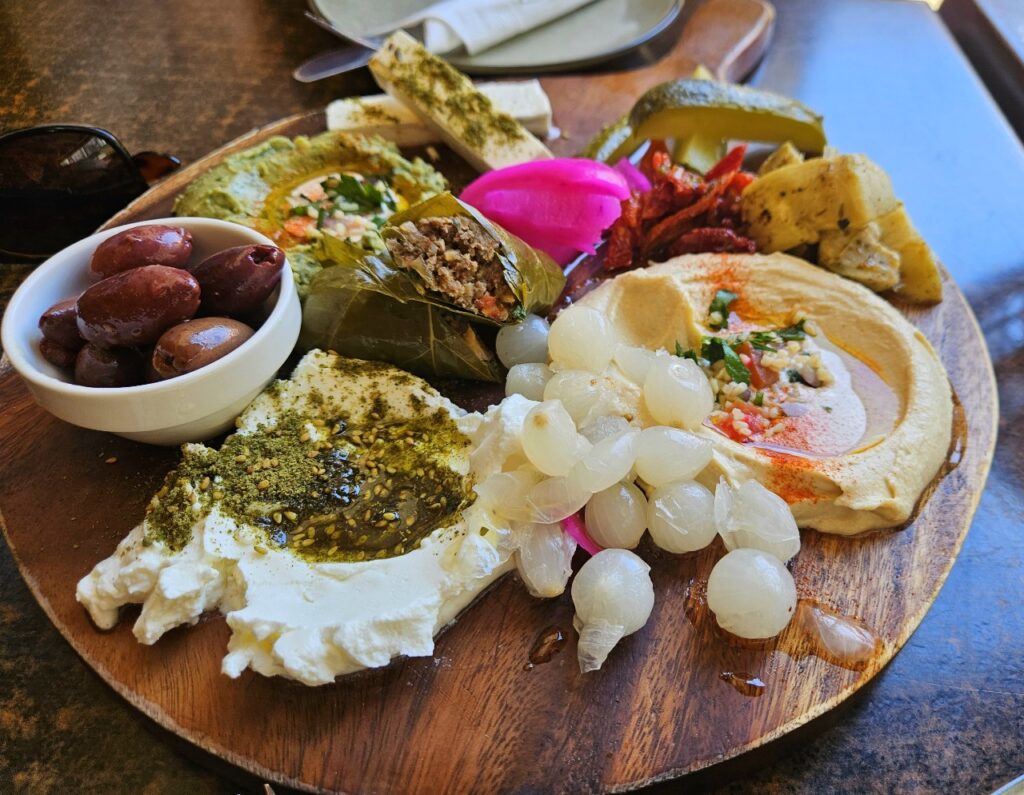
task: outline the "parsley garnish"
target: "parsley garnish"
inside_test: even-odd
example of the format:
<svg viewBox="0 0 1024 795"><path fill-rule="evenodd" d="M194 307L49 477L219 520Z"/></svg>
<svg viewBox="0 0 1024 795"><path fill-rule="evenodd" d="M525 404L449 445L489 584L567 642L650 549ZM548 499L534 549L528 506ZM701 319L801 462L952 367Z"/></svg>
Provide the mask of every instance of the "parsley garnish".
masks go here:
<svg viewBox="0 0 1024 795"><path fill-rule="evenodd" d="M372 184L368 181L361 181L351 175L342 174L335 178L327 180L323 183L325 191L331 199L340 201L353 207L353 209L362 212L368 212L385 208L392 210L396 208L395 202L389 191L378 188L379 182Z"/></svg>
<svg viewBox="0 0 1024 795"><path fill-rule="evenodd" d="M807 320L802 319L790 326L777 330L775 333L784 340L788 341L793 340L798 341L804 339L807 335L804 327Z"/></svg>
<svg viewBox="0 0 1024 795"><path fill-rule="evenodd" d="M737 353L725 339L718 337L702 337L702 356L712 363L723 359L725 368L733 382L749 384L751 377L749 370L744 364Z"/></svg>
<svg viewBox="0 0 1024 795"><path fill-rule="evenodd" d="M675 354L677 357L689 359L703 367L709 366L710 363L698 356L697 352L692 349L684 349L680 343L676 340L675 347Z"/></svg>
<svg viewBox="0 0 1024 795"><path fill-rule="evenodd" d="M758 391L755 395L752 402L755 406L762 407L764 404L764 391Z"/></svg>
<svg viewBox="0 0 1024 795"><path fill-rule="evenodd" d="M713 330L720 330L728 327L729 306L738 298L736 294L728 290L720 289L716 293L709 307L709 315L718 314L720 320L710 322L709 325Z"/></svg>
<svg viewBox="0 0 1024 795"><path fill-rule="evenodd" d="M801 320L790 326L773 330L758 331L750 332L746 337L753 347L762 350L769 350L779 346L781 341L797 341L802 340L807 336L804 328L805 320Z"/></svg>

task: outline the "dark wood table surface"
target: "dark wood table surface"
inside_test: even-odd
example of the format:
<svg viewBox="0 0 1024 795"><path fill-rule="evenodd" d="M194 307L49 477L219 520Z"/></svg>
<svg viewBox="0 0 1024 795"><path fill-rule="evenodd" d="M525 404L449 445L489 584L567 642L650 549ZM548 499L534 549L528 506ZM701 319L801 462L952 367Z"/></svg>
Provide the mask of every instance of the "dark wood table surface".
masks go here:
<svg viewBox="0 0 1024 795"><path fill-rule="evenodd" d="M937 15L922 4L889 0L776 0L779 15L774 45L753 81L798 97L825 114L830 140L843 150L867 152L887 169L918 224L970 298L986 334L1001 389L1000 440L989 482L962 553L937 601L917 632L886 670L850 702L800 731L707 776L660 788L665 791L766 792L989 792L1024 772L1024 490L1024 311L1024 150ZM166 149L189 161L255 126L374 87L365 71L304 86L290 79L294 65L337 42L302 19L302 0L42 0L4 0L0 5L0 130L58 120L107 126L133 150ZM228 793L260 788L149 725L100 681L52 628L23 583L5 545L0 544L0 792ZM27 271L25 266L0 265L0 302Z"/></svg>

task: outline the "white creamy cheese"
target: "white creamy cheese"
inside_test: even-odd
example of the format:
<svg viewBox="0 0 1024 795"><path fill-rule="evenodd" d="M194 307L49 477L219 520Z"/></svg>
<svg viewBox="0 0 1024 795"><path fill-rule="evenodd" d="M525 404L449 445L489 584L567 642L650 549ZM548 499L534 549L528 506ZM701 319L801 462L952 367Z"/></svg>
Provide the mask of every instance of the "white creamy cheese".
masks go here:
<svg viewBox="0 0 1024 795"><path fill-rule="evenodd" d="M223 611L232 632L222 671L236 678L247 666L264 675L282 675L312 686L327 683L338 675L387 664L393 657L432 655L434 636L495 579L513 567L513 546L508 540L510 531L476 505L464 510L450 527L436 529L413 550L393 557L360 562L310 562L282 548L266 544L263 531L228 517L215 505L197 517L189 543L175 552L158 539L145 542L146 522L133 529L113 554L79 582L76 595L99 628L113 628L123 604L143 604L133 632L141 643L152 644L173 627L195 623L205 611ZM273 421L280 408L292 408L325 417L347 416L354 424L366 419L371 409L364 397L367 375L336 369L337 356L315 350L302 359L290 381L279 382L274 397L265 392L239 417L238 434L248 434ZM499 436L515 427L499 411L484 418L464 413L420 380L404 375L381 395L398 416L409 413L412 392L429 408L444 407L471 436L488 435L493 426ZM502 464L488 457L471 463L465 449L452 454L451 469L483 479ZM187 453L201 456L206 448L192 444ZM325 431L310 423L311 435Z"/></svg>
<svg viewBox="0 0 1024 795"><path fill-rule="evenodd" d="M340 99L332 102L326 107L327 129L367 135L380 135L402 146L418 146L440 142L441 138L434 129L426 125L416 113L396 99L386 94ZM495 109L516 119L529 131L543 140L558 132L552 128L552 112L550 102L539 81L477 83L477 89L491 101Z"/></svg>

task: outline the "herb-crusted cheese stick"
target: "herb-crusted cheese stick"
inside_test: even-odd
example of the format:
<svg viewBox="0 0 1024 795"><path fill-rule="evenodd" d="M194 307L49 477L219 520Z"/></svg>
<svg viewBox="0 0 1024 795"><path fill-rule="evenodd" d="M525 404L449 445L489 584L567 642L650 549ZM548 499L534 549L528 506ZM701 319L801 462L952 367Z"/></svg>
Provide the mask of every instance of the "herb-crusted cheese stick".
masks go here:
<svg viewBox="0 0 1024 795"><path fill-rule="evenodd" d="M402 146L418 146L442 140L436 130L427 126L418 115L392 96L382 94L370 96L347 98L333 101L327 107L327 129L367 135L380 135ZM476 83L477 89L486 96L497 110L513 117L528 130L542 139L550 135L552 120L550 100L536 79L509 83Z"/></svg>
<svg viewBox="0 0 1024 795"><path fill-rule="evenodd" d="M371 71L379 85L389 94L416 113L427 125L435 129L444 141L480 171L485 171L534 160L552 158L552 153L511 116L496 109L489 98L478 90L470 79L442 59L430 53L414 39L402 30L390 36L369 63Z"/></svg>

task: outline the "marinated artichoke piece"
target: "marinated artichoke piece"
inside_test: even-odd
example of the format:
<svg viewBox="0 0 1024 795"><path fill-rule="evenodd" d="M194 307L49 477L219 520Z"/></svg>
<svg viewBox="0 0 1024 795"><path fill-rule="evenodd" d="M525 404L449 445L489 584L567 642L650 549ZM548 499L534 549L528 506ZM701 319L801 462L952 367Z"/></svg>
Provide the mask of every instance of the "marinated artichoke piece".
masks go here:
<svg viewBox="0 0 1024 795"><path fill-rule="evenodd" d="M900 256L881 242L879 224L873 222L849 234L836 230L823 233L818 246L818 264L840 275L857 281L878 292L896 287L900 279Z"/></svg>
<svg viewBox="0 0 1024 795"><path fill-rule="evenodd" d="M817 158L775 169L757 179L742 193L742 214L750 235L757 243L759 252L787 251L803 243L816 244L824 231L860 228L898 206L889 177L881 168L863 155L841 155L829 158Z"/></svg>
<svg viewBox="0 0 1024 795"><path fill-rule="evenodd" d="M783 167L803 163L805 159L804 156L791 142L787 141L768 156L761 165L758 170L758 175L762 176Z"/></svg>

